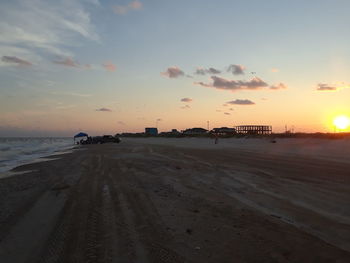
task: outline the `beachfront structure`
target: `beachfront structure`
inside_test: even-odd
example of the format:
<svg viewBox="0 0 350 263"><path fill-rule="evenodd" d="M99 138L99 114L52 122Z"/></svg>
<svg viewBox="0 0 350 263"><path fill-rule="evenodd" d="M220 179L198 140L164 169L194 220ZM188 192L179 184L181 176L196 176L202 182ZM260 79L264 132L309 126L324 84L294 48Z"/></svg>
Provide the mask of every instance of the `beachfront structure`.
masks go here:
<svg viewBox="0 0 350 263"><path fill-rule="evenodd" d="M237 133L242 134L272 134L272 126L266 125L241 125L235 127Z"/></svg>
<svg viewBox="0 0 350 263"><path fill-rule="evenodd" d="M236 134L236 129L234 128L222 127L220 128L212 128L214 129L210 132L213 133L220 135L232 135Z"/></svg>
<svg viewBox="0 0 350 263"><path fill-rule="evenodd" d="M159 136L177 136L181 134L177 129L172 129L171 131L167 132L163 132L159 133Z"/></svg>
<svg viewBox="0 0 350 263"><path fill-rule="evenodd" d="M158 134L158 129L156 128L145 128L145 134L148 135L153 136L157 136Z"/></svg>
<svg viewBox="0 0 350 263"><path fill-rule="evenodd" d="M184 134L187 135L202 135L207 133L208 131L208 130L201 128L190 128L192 129L187 129L181 132Z"/></svg>

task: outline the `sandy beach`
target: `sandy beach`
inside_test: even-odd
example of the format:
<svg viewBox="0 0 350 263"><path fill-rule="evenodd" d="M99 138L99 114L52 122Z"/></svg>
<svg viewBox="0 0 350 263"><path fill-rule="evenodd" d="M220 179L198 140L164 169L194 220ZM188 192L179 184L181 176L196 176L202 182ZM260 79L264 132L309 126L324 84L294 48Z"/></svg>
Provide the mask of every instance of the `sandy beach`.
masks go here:
<svg viewBox="0 0 350 263"><path fill-rule="evenodd" d="M282 139L273 144L267 139L220 139L217 145L210 139L125 138L121 144L86 145L70 153L52 157L53 159L20 166L13 172L26 172L0 178L0 263L42 262L276 262L350 262L350 140Z"/></svg>

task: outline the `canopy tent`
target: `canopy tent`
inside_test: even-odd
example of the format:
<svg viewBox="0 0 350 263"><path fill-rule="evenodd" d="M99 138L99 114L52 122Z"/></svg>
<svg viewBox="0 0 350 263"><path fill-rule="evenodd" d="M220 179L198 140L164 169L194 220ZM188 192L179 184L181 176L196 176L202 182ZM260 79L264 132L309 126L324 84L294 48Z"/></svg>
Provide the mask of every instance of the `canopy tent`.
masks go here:
<svg viewBox="0 0 350 263"><path fill-rule="evenodd" d="M75 138L82 137L88 137L88 134L81 132L77 134L73 137Z"/></svg>
<svg viewBox="0 0 350 263"><path fill-rule="evenodd" d="M77 134L74 136L74 142L75 144L75 139L81 137L88 137L88 134L81 132Z"/></svg>

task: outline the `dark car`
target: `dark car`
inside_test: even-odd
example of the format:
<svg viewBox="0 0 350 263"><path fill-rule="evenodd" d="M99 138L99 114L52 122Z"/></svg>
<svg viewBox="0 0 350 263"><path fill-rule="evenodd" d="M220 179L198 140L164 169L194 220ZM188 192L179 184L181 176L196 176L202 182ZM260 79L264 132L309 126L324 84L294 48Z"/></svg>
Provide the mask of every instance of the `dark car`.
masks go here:
<svg viewBox="0 0 350 263"><path fill-rule="evenodd" d="M101 139L101 143L106 143L111 142L116 143L120 143L120 139L121 138L110 135L103 135Z"/></svg>

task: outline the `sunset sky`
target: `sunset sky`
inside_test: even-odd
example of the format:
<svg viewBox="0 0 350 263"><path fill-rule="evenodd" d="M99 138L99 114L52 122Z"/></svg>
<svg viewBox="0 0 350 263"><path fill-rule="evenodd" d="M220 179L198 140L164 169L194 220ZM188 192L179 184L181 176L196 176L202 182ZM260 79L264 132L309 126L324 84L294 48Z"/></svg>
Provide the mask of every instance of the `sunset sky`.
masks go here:
<svg viewBox="0 0 350 263"><path fill-rule="evenodd" d="M6 1L0 0L0 136L69 136L81 130L93 135L123 132L141 132L146 127L158 126L161 131L199 127L206 128L209 120L210 128L250 124L261 124L272 125L275 132L284 131L285 125L297 132L333 131L333 119L339 115L350 115L350 15L350 0L265 0L236 1L232 0L184 0L180 1L160 0L125 1L121 0L55 0L22 0Z"/></svg>

